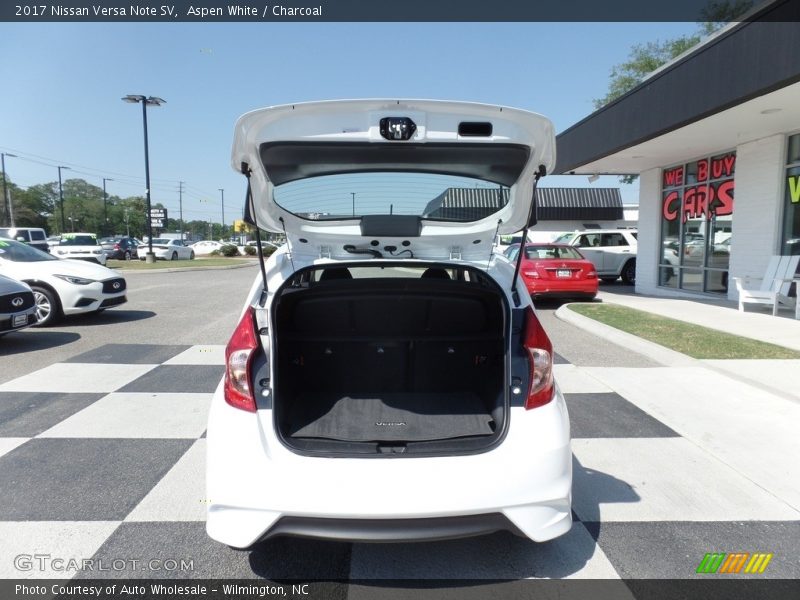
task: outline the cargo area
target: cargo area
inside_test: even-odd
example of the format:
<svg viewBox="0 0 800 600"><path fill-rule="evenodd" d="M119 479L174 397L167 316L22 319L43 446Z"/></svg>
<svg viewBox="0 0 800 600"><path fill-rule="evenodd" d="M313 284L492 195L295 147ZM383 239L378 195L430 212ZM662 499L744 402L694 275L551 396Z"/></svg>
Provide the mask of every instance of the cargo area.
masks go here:
<svg viewBox="0 0 800 600"><path fill-rule="evenodd" d="M401 277L364 276L352 277L350 270L339 267L331 273L308 273L282 289L274 305L275 349L274 416L279 435L286 444L299 451L356 454L393 454L475 452L492 444L502 432L507 411L504 389L506 309L500 289L478 271L433 269L406 269Z"/></svg>

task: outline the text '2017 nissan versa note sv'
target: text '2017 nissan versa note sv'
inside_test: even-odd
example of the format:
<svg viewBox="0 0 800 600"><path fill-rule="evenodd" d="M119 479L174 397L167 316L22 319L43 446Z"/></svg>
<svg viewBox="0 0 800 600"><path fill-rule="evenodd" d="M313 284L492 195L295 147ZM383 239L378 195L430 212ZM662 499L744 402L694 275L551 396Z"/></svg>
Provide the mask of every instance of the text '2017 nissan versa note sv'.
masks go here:
<svg viewBox="0 0 800 600"><path fill-rule="evenodd" d="M521 231L533 222L532 200L537 180L555 165L553 124L541 115L505 107L445 101L364 100L319 102L273 107L248 113L237 121L231 164L248 177L247 219L262 229L286 234L287 243L271 256L252 285L239 322L226 349L226 372L213 397L208 426L207 531L212 538L234 547L247 547L267 537L286 535L355 540L439 539L507 530L540 542L565 534L571 526L571 456L568 413L552 374L553 351L514 263L492 251L495 236Z"/></svg>

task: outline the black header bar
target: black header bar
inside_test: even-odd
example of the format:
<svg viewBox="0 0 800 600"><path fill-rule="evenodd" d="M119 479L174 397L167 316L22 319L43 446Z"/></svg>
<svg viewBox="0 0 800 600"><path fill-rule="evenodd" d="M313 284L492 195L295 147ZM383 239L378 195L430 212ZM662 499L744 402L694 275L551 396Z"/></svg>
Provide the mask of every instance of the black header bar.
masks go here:
<svg viewBox="0 0 800 600"><path fill-rule="evenodd" d="M13 0L0 3L0 22L307 22L668 22L697 22L705 20L703 10L712 0L245 0L241 1L131 0ZM755 9L770 4L770 0L751 0ZM778 3L794 0L773 0Z"/></svg>

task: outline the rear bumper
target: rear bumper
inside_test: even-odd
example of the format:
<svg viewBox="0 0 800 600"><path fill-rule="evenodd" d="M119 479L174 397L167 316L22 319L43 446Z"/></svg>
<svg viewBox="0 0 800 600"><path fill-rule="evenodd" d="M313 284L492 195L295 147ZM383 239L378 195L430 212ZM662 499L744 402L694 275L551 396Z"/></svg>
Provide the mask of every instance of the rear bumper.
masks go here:
<svg viewBox="0 0 800 600"><path fill-rule="evenodd" d="M510 426L505 441L490 451L466 456L367 458L322 458L301 456L288 450L275 437L270 410L264 410L255 415L227 406L219 390L212 401L208 430L207 485L207 533L214 539L234 547L247 547L262 539L280 535L377 541L445 539L508 529L536 541L545 541L566 533L571 527L572 458L569 440L569 420L561 393L550 404L527 412L522 408L510 408Z"/></svg>
<svg viewBox="0 0 800 600"><path fill-rule="evenodd" d="M530 295L534 297L569 298L582 297L591 298L595 297L598 291L598 280L591 280L575 282L565 281L556 281L550 282L540 281L534 282L526 281L526 287Z"/></svg>

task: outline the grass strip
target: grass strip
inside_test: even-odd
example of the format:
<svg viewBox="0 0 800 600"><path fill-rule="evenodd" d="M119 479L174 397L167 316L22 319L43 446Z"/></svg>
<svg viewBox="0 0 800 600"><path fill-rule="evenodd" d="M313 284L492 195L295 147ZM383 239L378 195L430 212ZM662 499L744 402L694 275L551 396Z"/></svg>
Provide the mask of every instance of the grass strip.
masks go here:
<svg viewBox="0 0 800 600"><path fill-rule="evenodd" d="M147 263L141 260L133 260L129 261L119 260L108 260L106 265L110 268L120 270L154 270L174 268L203 268L213 266L224 266L240 264L246 264L253 261L246 259L224 258L225 257L218 258L199 258L192 260L162 261L157 261L154 263Z"/></svg>
<svg viewBox="0 0 800 600"><path fill-rule="evenodd" d="M570 304L569 309L584 316L697 359L800 359L800 352L779 346L731 334L689 323L622 306L610 304Z"/></svg>

